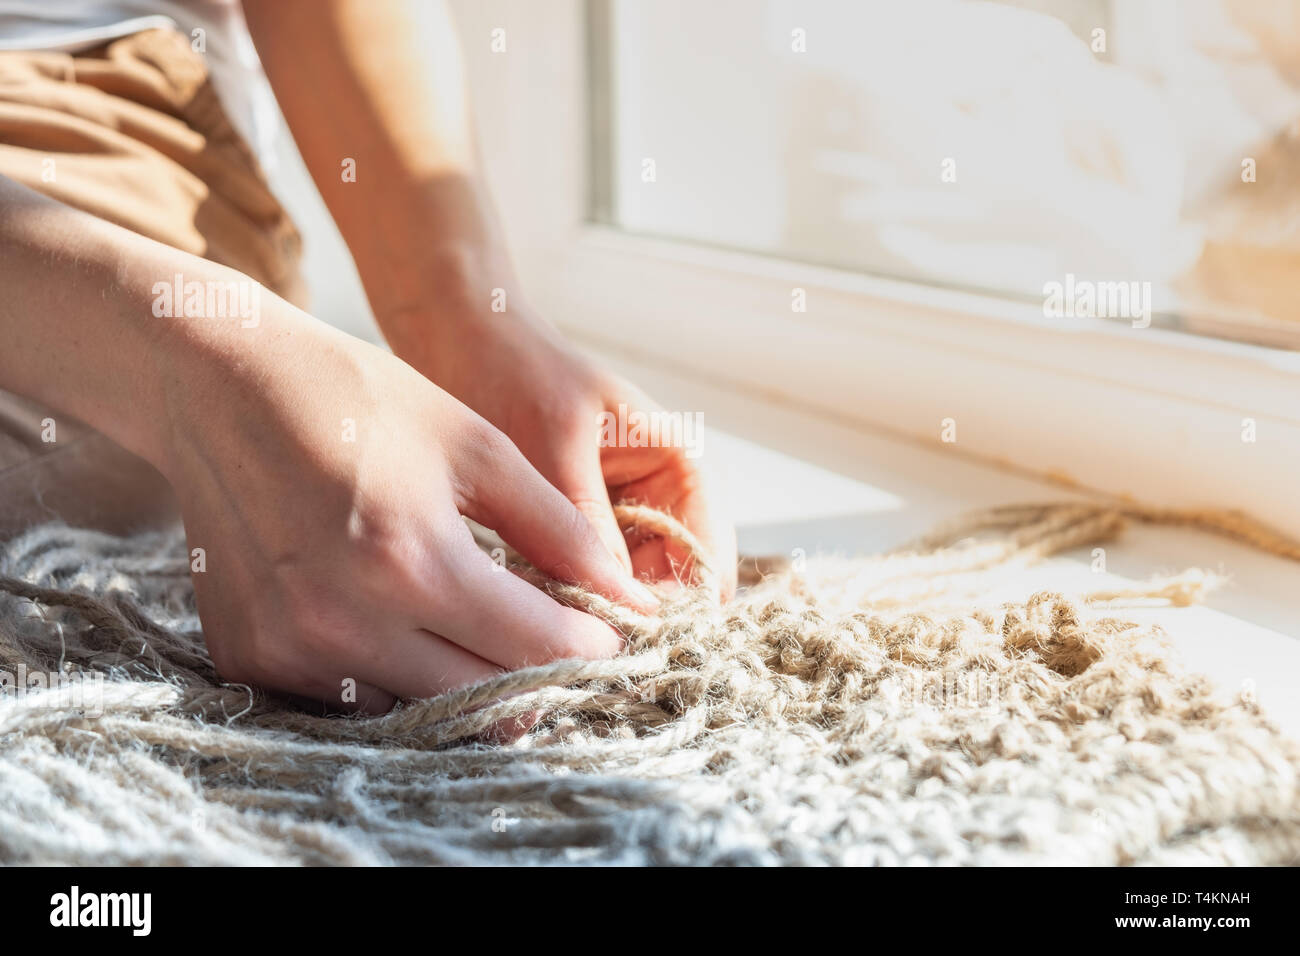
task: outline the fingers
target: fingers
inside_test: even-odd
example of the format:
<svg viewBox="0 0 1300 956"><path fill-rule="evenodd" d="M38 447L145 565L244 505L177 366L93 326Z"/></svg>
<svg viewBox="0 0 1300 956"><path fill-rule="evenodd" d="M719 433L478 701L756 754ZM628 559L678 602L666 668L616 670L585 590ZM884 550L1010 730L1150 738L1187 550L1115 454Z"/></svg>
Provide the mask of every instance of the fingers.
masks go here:
<svg viewBox="0 0 1300 956"><path fill-rule="evenodd" d="M480 682L499 674L503 668L428 630L413 628L393 635L367 649L367 658L356 665L361 677L402 698L427 698L461 687Z"/></svg>
<svg viewBox="0 0 1300 956"><path fill-rule="evenodd" d="M602 542L628 574L632 574L632 565L625 541L615 518L607 494L603 500L587 497L591 493L579 490L564 492L571 502L575 505L596 531Z"/></svg>
<svg viewBox="0 0 1300 956"><path fill-rule="evenodd" d="M649 613L659 605L653 595L623 568L583 513L529 464L515 446L494 428L478 429L477 440L461 459L467 464L456 472L457 510L495 531L542 572L558 580L586 585L608 598Z"/></svg>
<svg viewBox="0 0 1300 956"><path fill-rule="evenodd" d="M415 699L427 698L487 680L501 673L501 668L439 635L424 629L411 629L392 636L379 646L368 648L366 659L357 663L357 671L368 681L383 687L392 693L377 692L389 702L381 711L362 706L361 687L373 687L370 683L358 683L357 705L354 709L366 714L385 713L392 708L396 698ZM485 737L500 743L508 743L518 738L534 725L541 716L537 711L529 711L496 723L485 732Z"/></svg>
<svg viewBox="0 0 1300 956"><path fill-rule="evenodd" d="M706 476L693 462L673 449L621 449L605 463L605 474L615 498L644 504L674 516L694 535L709 556L708 562L717 577L721 596L725 601L735 594L736 583L736 540L733 526L720 508L718 499L706 496ZM625 535L635 575L656 581L661 591L673 590L678 575L689 575L692 569L689 550L678 543L632 527Z"/></svg>
<svg viewBox="0 0 1300 956"><path fill-rule="evenodd" d="M515 669L570 658L596 659L612 656L622 648L623 638L619 632L595 616L563 606L531 584L506 571L478 549L462 521L459 542L449 546L440 595L424 605L429 628L460 647L500 668Z"/></svg>
<svg viewBox="0 0 1300 956"><path fill-rule="evenodd" d="M599 446L582 436L581 440L559 450L559 460L543 460L537 462L540 473L551 482L588 520L606 547L628 575L632 573L632 564L624 536L614 515L607 486L603 475Z"/></svg>

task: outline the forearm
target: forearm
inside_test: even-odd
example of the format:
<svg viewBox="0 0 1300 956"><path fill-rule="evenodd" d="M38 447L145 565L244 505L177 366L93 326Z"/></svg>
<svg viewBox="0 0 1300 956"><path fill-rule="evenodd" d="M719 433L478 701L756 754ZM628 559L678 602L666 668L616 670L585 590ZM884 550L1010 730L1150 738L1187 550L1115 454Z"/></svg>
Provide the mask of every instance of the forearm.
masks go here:
<svg viewBox="0 0 1300 956"><path fill-rule="evenodd" d="M279 102L306 163L354 256L374 312L387 333L412 313L427 312L431 294L447 300L472 299L485 308L492 288L510 286L513 282L495 214L479 177L460 53L453 25L444 4L401 0L263 0L244 4L249 26ZM344 180L343 162L355 160L355 181Z"/></svg>
<svg viewBox="0 0 1300 956"><path fill-rule="evenodd" d="M177 275L186 283L247 283L262 312L276 298L239 273L156 242L45 197L0 176L0 320L0 386L35 399L85 421L167 473L174 448L173 433L180 412L211 379L249 362L256 334L264 341L273 334L259 316L256 329L238 315L211 318L195 314L173 296ZM164 285L169 291L166 302L159 295Z"/></svg>

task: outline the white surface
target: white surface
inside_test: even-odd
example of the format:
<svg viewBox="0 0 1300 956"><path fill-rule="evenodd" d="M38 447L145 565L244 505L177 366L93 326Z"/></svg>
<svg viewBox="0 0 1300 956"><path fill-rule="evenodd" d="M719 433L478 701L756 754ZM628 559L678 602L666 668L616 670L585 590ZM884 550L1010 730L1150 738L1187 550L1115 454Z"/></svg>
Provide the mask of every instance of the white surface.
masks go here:
<svg viewBox="0 0 1300 956"><path fill-rule="evenodd" d="M587 223L591 187L587 105L592 85L584 65L583 4L577 0L538 4L508 0L456 3L471 87L476 97L483 161L511 237L526 299L574 334L615 345L634 342L646 358L752 389L781 393L787 400L871 427L936 442L943 419L957 419L964 450L1046 475L1068 475L1081 485L1172 505L1246 508L1300 537L1300 503L1292 476L1300 472L1300 354L1249 348L1162 329L1094 319L1045 318L1041 302L1020 304L750 254L633 236ZM491 54L488 37L498 27L512 37L508 55ZM797 312L796 289L806 294L806 312Z"/></svg>
<svg viewBox="0 0 1300 956"><path fill-rule="evenodd" d="M731 509L743 553L831 552L865 555L896 546L967 510L1007 503L1057 500L1081 496L1060 486L983 464L962 455L959 445L950 453L830 420L753 396L709 386L667 371L648 372L645 363L606 351L602 357L672 410L704 413L703 462L710 476L713 497ZM1027 576L1021 599L1042 585L1082 591L1109 587L1111 581L1141 581L1153 575L1199 566L1228 576L1230 581L1199 608L1116 606L1114 615L1158 623L1167 630L1188 668L1210 675L1226 695L1252 689L1267 713L1292 736L1300 737L1300 697L1294 692L1300 666L1300 566L1205 532L1135 525L1106 546L1107 577L1091 571L1091 548L1072 552Z"/></svg>

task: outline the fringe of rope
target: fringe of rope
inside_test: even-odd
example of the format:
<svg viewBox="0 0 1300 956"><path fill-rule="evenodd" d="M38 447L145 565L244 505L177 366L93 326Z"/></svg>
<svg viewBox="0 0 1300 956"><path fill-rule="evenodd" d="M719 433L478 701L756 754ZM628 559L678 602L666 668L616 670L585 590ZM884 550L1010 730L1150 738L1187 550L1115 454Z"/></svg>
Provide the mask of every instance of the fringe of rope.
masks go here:
<svg viewBox="0 0 1300 956"><path fill-rule="evenodd" d="M1206 529L1299 560L1300 545L1242 514L1078 503L1000 507L964 516L902 549L856 561L846 580L803 582L775 561L755 577L752 591L727 608L717 602L717 577L697 539L669 516L632 504L615 508L621 525L674 540L691 556L696 581L654 616L640 615L577 586L546 580L516 557L511 567L561 601L608 619L628 637L627 653L602 661L565 660L513 672L434 698L407 702L378 718L322 718L218 679L197 632L166 618L167 593L154 594L146 607L110 582L144 576L185 604L188 568L164 535L144 555L111 537L76 531L74 544L42 531L24 550L23 576L0 574L0 590L32 604L40 638L0 629L0 664L50 664L107 673L103 716L89 720L51 697L10 700L0 710L0 741L28 742L0 773L19 796L59 791L62 800L0 798L0 858L71 860L124 819L107 859L158 862L387 862L467 862L494 848L528 861L584 846L652 853L619 859L672 863L667 845L704 854L697 832L672 828L702 812L719 828L750 826L731 803L792 755L773 750L802 740L796 752L819 768L809 777L785 778L789 788L827 774L879 812L911 813L887 798L890 752L921 754L898 791L905 796L936 774L959 792L974 769L958 756L985 749L1063 759L1044 727L1081 753L1157 720L1187 781L1172 798L1159 780L1128 779L1121 763L1106 771L1125 788L1108 796L1101 778L1097 810L1119 822L1100 835L1098 856L1087 839L1070 837L1081 859L1129 862L1140 859L1294 859L1300 840L1300 757L1247 709L1211 704L1206 682L1175 676L1161 655L1143 649L1136 624L1084 618L1082 609L1056 593L1038 593L1022 604L946 617L925 612L930 599L976 590L982 576L1116 536L1128 519ZM971 841L928 850L926 826L874 843L852 822L837 823L848 835L805 845L770 821L766 829L733 833L738 846L713 862L847 860L896 863L912 852L959 860ZM985 677L1008 684L1017 719L990 728L984 711L956 708L943 726L884 716L900 682L950 680L974 687ZM1197 601L1216 577L1194 570L1128 588L1094 591L1084 600L1152 599L1180 605ZM549 719L511 748L479 744L486 729L540 710ZM484 834L482 816L507 803L532 814L506 837ZM87 548L103 556L109 577L80 585ZM176 816L205 814L205 829L178 828ZM987 530L1002 533L993 541L964 540ZM1164 807L1160 821L1133 808Z"/></svg>
<svg viewBox="0 0 1300 956"><path fill-rule="evenodd" d="M921 586L895 591L868 604L897 607L952 589L952 579L997 567L1019 567L1071 549L1115 539L1129 517L1146 523L1196 528L1246 543L1271 554L1300 561L1300 543L1248 516L1232 511L1163 509L1144 506L1051 502L999 507L968 513L885 555L860 560L856 598L888 586L924 566L929 577ZM426 743L441 744L472 737L505 720L570 701L575 697L553 688L649 674L665 667L664 651L602 661L567 660L501 674L487 681L422 701L409 701L384 717L344 721L297 712L278 713L267 722L280 728L356 740L421 739ZM216 708L227 716L249 712L257 695L241 685L214 686L217 678L196 634L177 635L151 621L125 594L94 595L37 586L13 577L0 576L0 590L44 606L68 608L83 616L116 652L96 655L96 666L107 669L129 665L166 681L179 678L194 687L183 705L192 712L210 715ZM602 617L630 638L655 632L663 624L583 588L548 579L512 551L509 568L564 603ZM673 540L689 554L698 590L716 602L719 582L701 542L673 517L646 506L623 503L613 509L622 528ZM1179 607L1199 602L1222 579L1210 572L1192 569L1127 588L1094 591L1084 596L1088 602L1140 599L1165 600ZM940 552L944 546L984 531L1011 530L1003 539ZM783 558L756 559L769 574L789 563ZM187 576L188 569L182 560L169 572ZM9 650L0 634L0 655Z"/></svg>

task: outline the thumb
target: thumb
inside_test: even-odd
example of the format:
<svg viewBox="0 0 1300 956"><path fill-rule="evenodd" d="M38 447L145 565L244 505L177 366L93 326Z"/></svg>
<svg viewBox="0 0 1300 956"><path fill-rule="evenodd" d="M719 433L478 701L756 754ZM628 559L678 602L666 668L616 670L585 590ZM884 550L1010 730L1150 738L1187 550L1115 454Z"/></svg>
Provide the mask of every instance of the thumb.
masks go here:
<svg viewBox="0 0 1300 956"><path fill-rule="evenodd" d="M553 485L582 513L612 556L629 575L633 574L633 565L625 538L614 514L608 488L603 474L600 441L590 432L560 429L552 440L521 449L542 476Z"/></svg>
<svg viewBox="0 0 1300 956"><path fill-rule="evenodd" d="M543 467L539 469L586 518L611 554L630 575L634 571L625 538L614 514L608 489L602 473L599 448L593 444L583 443L582 447L573 449L574 454L563 459L568 463L555 468Z"/></svg>
<svg viewBox="0 0 1300 956"><path fill-rule="evenodd" d="M607 597L643 611L652 611L660 604L651 592L633 578L625 546L622 565L599 535L593 522L534 468L510 440L492 428L473 445L471 468L459 470L457 483L460 512L494 530L541 571L557 579L588 584ZM610 509L609 522L617 527Z"/></svg>

